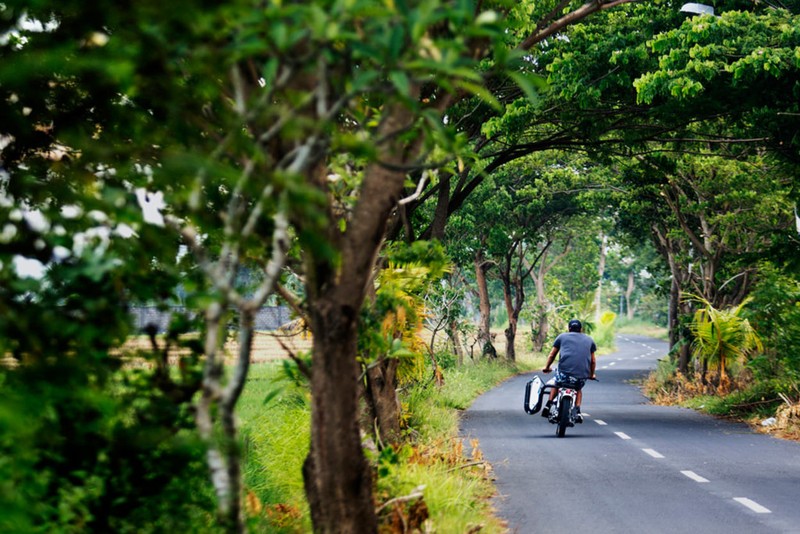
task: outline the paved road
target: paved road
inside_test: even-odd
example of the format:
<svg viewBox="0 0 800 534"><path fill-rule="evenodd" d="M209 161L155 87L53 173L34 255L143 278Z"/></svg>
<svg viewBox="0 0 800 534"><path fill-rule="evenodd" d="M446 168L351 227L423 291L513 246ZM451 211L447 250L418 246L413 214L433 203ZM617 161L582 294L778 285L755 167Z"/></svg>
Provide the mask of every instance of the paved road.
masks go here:
<svg viewBox="0 0 800 534"><path fill-rule="evenodd" d="M751 432L747 426L720 420L687 409L650 405L631 380L644 376L667 351L666 343L641 336L622 336L617 339L618 352L598 358L598 382L589 382L584 390L583 410L587 421L567 430L566 438L555 438L555 427L539 415L527 415L522 408L525 383L533 374L516 377L477 399L462 419L461 430L464 438L478 438L483 453L494 469L498 495L495 504L501 517L507 520L511 533L536 533L569 531L593 533L698 533L707 534L800 533L800 445Z"/></svg>

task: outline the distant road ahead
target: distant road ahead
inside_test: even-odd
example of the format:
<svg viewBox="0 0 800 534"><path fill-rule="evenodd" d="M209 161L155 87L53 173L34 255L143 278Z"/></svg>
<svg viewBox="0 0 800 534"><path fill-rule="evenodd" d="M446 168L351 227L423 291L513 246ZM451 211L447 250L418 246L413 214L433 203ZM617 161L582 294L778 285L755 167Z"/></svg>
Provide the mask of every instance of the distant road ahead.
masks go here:
<svg viewBox="0 0 800 534"><path fill-rule="evenodd" d="M719 420L687 409L651 405L630 380L644 376L667 351L667 343L640 336L622 336L617 339L618 352L598 358L598 382L589 382L584 389L583 413L587 415L583 424L567 430L566 438L555 438L555 427L539 415L528 415L522 410L525 383L533 374L516 377L478 398L464 416L461 427L464 438L478 438L485 458L494 468L498 493L495 505L513 533L560 532L670 534L679 533L718 534L790 533L800 534L800 444L754 433L745 425Z"/></svg>

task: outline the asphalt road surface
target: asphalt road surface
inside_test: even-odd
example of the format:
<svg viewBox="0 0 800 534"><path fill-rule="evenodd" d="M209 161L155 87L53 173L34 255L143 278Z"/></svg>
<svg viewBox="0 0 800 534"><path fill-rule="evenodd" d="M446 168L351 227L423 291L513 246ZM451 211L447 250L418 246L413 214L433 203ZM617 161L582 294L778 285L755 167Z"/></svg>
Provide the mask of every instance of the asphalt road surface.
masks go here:
<svg viewBox="0 0 800 534"><path fill-rule="evenodd" d="M498 495L494 500L500 517L507 521L511 533L575 532L599 533L705 533L800 533L800 444L753 433L747 426L696 413L689 409L651 405L631 381L645 376L667 352L667 343L640 336L620 336L617 340L618 352L598 358L597 381L586 383L582 409L586 422L568 429L565 438L555 437L555 426L539 415L527 415L523 409L524 387L533 374L519 375L478 398L465 414L460 427L464 438L478 438L485 459L493 465Z"/></svg>

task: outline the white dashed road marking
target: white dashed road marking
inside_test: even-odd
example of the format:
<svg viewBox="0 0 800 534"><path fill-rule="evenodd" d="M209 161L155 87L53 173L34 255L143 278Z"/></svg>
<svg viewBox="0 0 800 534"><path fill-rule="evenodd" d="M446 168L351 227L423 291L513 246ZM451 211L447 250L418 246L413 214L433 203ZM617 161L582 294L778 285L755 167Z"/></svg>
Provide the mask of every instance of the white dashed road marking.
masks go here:
<svg viewBox="0 0 800 534"><path fill-rule="evenodd" d="M654 458L660 459L665 457L653 449L647 448L643 448L642 450L647 454Z"/></svg>
<svg viewBox="0 0 800 534"><path fill-rule="evenodd" d="M699 483L707 483L710 481L709 480L689 470L685 470L680 472L682 473L682 474L691 479Z"/></svg>
<svg viewBox="0 0 800 534"><path fill-rule="evenodd" d="M740 497L733 499L756 513L764 514L772 512L763 506L747 498Z"/></svg>
<svg viewBox="0 0 800 534"><path fill-rule="evenodd" d="M733 500L746 507L752 511L759 514L768 514L773 513L769 509L750 499L745 497L738 497ZM690 470L681 470L681 474L698 483L709 483L709 480ZM641 450L653 458L658 459L662 459L666 457L652 448L642 448ZM648 353L639 355L632 359L636 360L652 355L656 350L643 343L640 344L649 349ZM630 440L633 438L622 432L613 432L620 438L624 440ZM616 364L616 361L623 361L619 358L615 361L609 362L608 364L600 368L605 369ZM599 419L595 419L596 423L601 426L607 426L606 422ZM631 340L623 337L627 341Z"/></svg>

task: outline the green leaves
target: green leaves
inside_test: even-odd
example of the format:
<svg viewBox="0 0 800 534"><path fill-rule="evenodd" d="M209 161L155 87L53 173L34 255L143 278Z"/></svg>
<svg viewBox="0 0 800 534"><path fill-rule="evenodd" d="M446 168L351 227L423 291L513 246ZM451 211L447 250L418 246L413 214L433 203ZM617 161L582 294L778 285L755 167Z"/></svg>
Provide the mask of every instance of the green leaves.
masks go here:
<svg viewBox="0 0 800 534"><path fill-rule="evenodd" d="M771 9L759 12L725 12L719 17L696 17L686 22L682 26L663 33L648 42L652 51L659 55L659 70L644 74L635 81L639 102L649 103L667 95L683 100L695 98L702 93L702 85L718 94L731 90L746 92L754 90L747 85L769 84L768 79L785 79L798 69L797 50L800 43L797 16L787 11ZM751 101L752 95L748 94L743 101ZM769 85L764 85L765 90L770 90Z"/></svg>
<svg viewBox="0 0 800 534"><path fill-rule="evenodd" d="M741 316L742 310L752 299L746 299L737 306L720 310L713 307L707 300L695 295L686 295L684 299L700 303L703 307L696 311L690 327L693 336L692 347L696 355L712 363L718 363L721 377L725 375L726 360L740 360L754 350L758 351L762 350L761 340L748 321Z"/></svg>
<svg viewBox="0 0 800 534"><path fill-rule="evenodd" d="M536 104L539 99L539 93L547 89L547 84L545 79L540 75L532 73L525 73L517 71L509 72L509 76L523 91L525 95L531 103Z"/></svg>

